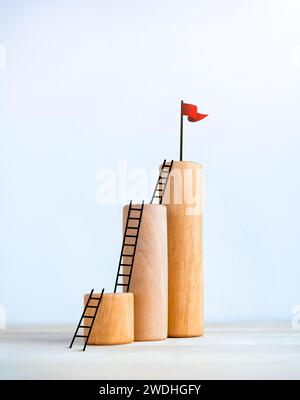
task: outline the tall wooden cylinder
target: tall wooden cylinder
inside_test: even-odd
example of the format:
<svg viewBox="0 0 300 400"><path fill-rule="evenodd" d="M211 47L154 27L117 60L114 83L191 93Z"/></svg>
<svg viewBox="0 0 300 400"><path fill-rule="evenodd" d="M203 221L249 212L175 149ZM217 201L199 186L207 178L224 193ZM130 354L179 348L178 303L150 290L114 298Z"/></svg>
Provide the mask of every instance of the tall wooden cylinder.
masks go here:
<svg viewBox="0 0 300 400"><path fill-rule="evenodd" d="M202 172L202 166L194 162L182 161L174 161L163 201L167 208L168 222L168 298L169 302L168 321L168 337L186 337L201 336L203 332L203 283L202 260L202 199L203 195Z"/></svg>
<svg viewBox="0 0 300 400"><path fill-rule="evenodd" d="M145 204L142 217L136 250L134 264L129 291L134 294L134 337L136 341L159 340L167 338L168 310L168 293L167 284L168 264L167 260L168 256L167 243L167 214L166 207L162 205ZM125 228L128 211L128 206L123 207L123 231ZM131 220L130 226L134 226L138 221ZM134 238L128 238L128 243L133 242ZM126 266L123 272L128 273ZM141 205L133 205L133 207L141 207ZM134 235L136 230L131 230ZM133 210L130 216L134 216ZM130 250L128 254L132 254Z"/></svg>
<svg viewBox="0 0 300 400"><path fill-rule="evenodd" d="M125 344L133 342L134 338L134 299L132 293L104 293L94 323L93 328L88 341L88 345L104 345ZM93 316L96 310L87 308L86 315L89 316ZM91 318L84 318L84 326L91 326ZM90 299L89 306L96 306L98 301ZM84 299L84 306L89 298L89 294L85 294ZM100 297L100 294L93 293L93 297ZM84 329L86 335L88 334L88 330Z"/></svg>

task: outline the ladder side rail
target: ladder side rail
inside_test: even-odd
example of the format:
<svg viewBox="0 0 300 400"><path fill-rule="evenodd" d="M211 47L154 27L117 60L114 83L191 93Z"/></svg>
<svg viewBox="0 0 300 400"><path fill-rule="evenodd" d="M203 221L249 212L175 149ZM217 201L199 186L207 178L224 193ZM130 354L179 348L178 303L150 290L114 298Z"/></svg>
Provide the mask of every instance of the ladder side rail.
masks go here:
<svg viewBox="0 0 300 400"><path fill-rule="evenodd" d="M94 317L92 320L89 331L88 332L88 336L87 334L86 340L84 344L83 351L85 351L90 335L92 331L93 326L96 318L97 314L102 298L104 292L104 288L103 288L99 299L97 307L95 312Z"/></svg>
<svg viewBox="0 0 300 400"><path fill-rule="evenodd" d="M129 206L128 212L125 229L124 232L123 239L120 256L119 261L118 269L116 278L115 282L114 293L116 293L117 288L118 278L120 271L122 263L124 246L126 238L127 229L128 225L129 217L132 205L132 201L131 199Z"/></svg>
<svg viewBox="0 0 300 400"><path fill-rule="evenodd" d="M140 216L140 220L138 226L137 234L136 245L134 248L134 250L132 260L132 267L131 267L128 279L127 285L128 285L127 289L127 293L129 291L131 279L132 273L134 262L136 250L138 242L140 226L141 226L142 216L143 214L144 202L143 200L142 204Z"/></svg>
<svg viewBox="0 0 300 400"><path fill-rule="evenodd" d="M163 190L160 201L160 204L162 204L163 197L165 193L165 192L168 182L170 176L171 168L172 170L173 161L172 159L170 166L169 165L169 170Z"/></svg>
<svg viewBox="0 0 300 400"><path fill-rule="evenodd" d="M155 194L157 190L158 184L159 186L159 181L161 176L161 172L162 172L164 168L166 163L166 158L163 162L163 164L160 171L159 175L154 191L151 199L150 204L152 204L155 197Z"/></svg>
<svg viewBox="0 0 300 400"><path fill-rule="evenodd" d="M94 289L92 289L89 296L88 300L84 308L83 312L81 316L78 324L74 334L70 345L69 348L72 348L72 346L74 342L77 335L77 333L79 329L83 318L84 318L85 312L88 307L89 301L92 296L92 295L94 291Z"/></svg>

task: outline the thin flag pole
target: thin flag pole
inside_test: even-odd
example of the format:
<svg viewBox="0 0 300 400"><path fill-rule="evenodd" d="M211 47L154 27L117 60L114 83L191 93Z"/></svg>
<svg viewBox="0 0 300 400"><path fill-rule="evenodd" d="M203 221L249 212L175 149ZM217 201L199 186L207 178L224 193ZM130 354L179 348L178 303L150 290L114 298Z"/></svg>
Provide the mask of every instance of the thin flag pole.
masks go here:
<svg viewBox="0 0 300 400"><path fill-rule="evenodd" d="M183 104L183 100L181 100L180 117L180 161L182 161L183 157L183 116L182 112Z"/></svg>

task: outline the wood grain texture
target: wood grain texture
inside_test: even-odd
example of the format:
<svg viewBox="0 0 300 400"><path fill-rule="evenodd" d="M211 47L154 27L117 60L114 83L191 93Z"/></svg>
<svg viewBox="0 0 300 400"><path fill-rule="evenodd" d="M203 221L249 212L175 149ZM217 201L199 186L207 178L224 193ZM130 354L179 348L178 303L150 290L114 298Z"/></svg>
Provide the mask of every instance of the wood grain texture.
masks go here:
<svg viewBox="0 0 300 400"><path fill-rule="evenodd" d="M202 237L202 194L203 190L202 179L202 166L193 162L180 161L174 161L163 203L167 205L168 223L168 296L169 301L168 324L168 337L186 337L201 336L203 332L203 294Z"/></svg>
<svg viewBox="0 0 300 400"><path fill-rule="evenodd" d="M124 344L133 342L134 338L134 298L132 293L104 293L94 324L88 343L90 345L105 345ZM94 315L94 309L87 309L86 315ZM90 326L91 322L91 319L87 318L84 321L84 325ZM85 305L90 294L84 294L84 305ZM97 305L95 300L91 300L89 304L92 305ZM100 297L100 294L95 294L94 292L93 297ZM87 329L84 329L86 336L87 334Z"/></svg>
<svg viewBox="0 0 300 400"><path fill-rule="evenodd" d="M155 205L145 204L144 208L136 251L135 259L129 291L134 293L134 299L135 303L134 312L134 318L135 322L134 333L135 340L140 341L165 339L167 335L168 301L167 276L168 271L167 230L167 216L166 207L162 205ZM123 207L123 231L125 227L128 211L128 206ZM140 205L133 205L133 207L140 207ZM127 273L126 266L123 271ZM129 249L127 254L132 254ZM125 258L125 263L130 260ZM131 226L135 226L132 220ZM130 243L129 237L127 242Z"/></svg>

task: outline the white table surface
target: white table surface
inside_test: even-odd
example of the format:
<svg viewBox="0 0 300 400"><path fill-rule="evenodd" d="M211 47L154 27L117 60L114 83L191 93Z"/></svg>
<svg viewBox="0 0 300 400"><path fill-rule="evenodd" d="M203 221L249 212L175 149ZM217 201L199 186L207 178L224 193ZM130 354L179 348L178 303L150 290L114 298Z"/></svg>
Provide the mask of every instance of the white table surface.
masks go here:
<svg viewBox="0 0 300 400"><path fill-rule="evenodd" d="M170 339L154 342L139 342L128 345L108 346L88 346L85 352L80 351L80 339L72 349L68 349L75 326L61 327L14 327L0 331L0 379L300 379L300 331L293 330L288 323L249 324L224 324L207 326L203 337L187 339Z"/></svg>

